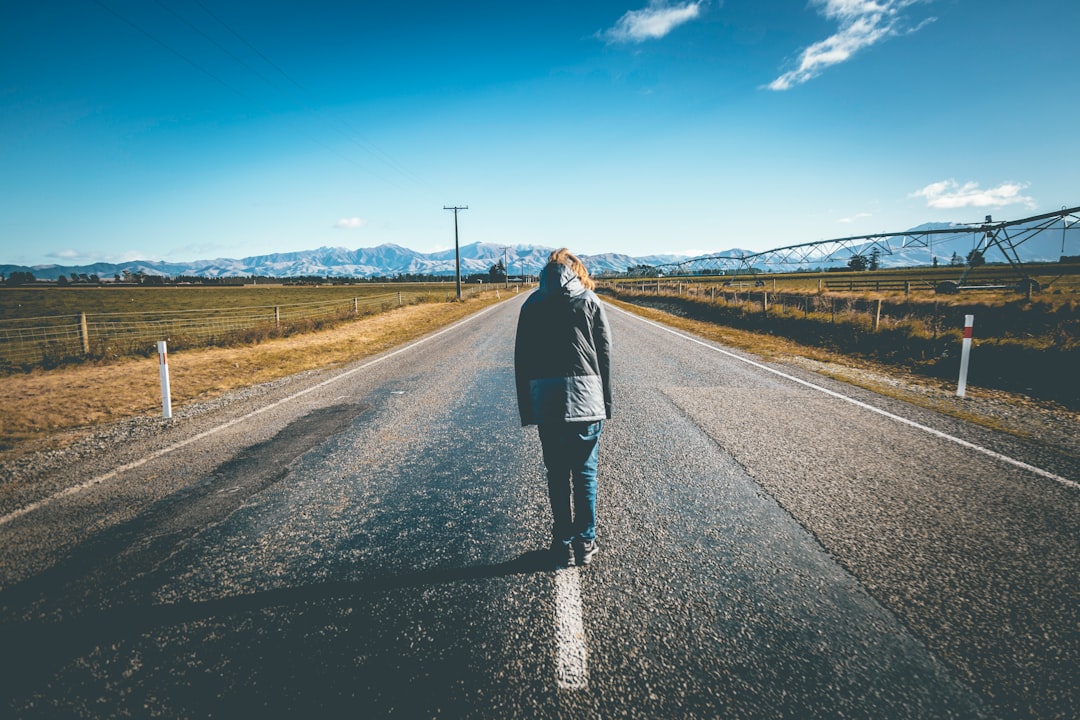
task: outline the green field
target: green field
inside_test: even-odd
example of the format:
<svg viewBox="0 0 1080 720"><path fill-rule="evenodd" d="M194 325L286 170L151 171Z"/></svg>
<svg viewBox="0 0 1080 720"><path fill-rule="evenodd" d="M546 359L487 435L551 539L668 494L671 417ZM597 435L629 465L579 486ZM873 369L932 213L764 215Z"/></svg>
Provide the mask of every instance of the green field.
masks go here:
<svg viewBox="0 0 1080 720"><path fill-rule="evenodd" d="M256 285L217 287L188 286L139 287L102 285L85 287L0 288L0 320L46 317L140 312L155 313L173 313L183 311L210 311L224 309L259 308L362 299L396 292L429 294L440 299L457 294L453 280L439 283L368 283L349 285L308 286Z"/></svg>
<svg viewBox="0 0 1080 720"><path fill-rule="evenodd" d="M974 345L971 380L973 384L1028 394L1080 408L1080 386L1074 376L1080 361L1080 275L1077 266L1053 264L1027 270L1045 288L1029 297L1013 290L1015 274L1003 275L999 267L981 268L970 274L965 285L1005 285L994 289L965 290L950 295L933 292L935 282L958 279L961 269L949 268L861 272L678 277L604 280L597 289L623 301L654 307L684 317L746 331L786 338L804 345L876 361L939 378L956 378L965 317L974 316Z"/></svg>
<svg viewBox="0 0 1080 720"><path fill-rule="evenodd" d="M223 287L185 286L130 287L122 286L19 288L0 288L0 368L8 370L47 367L85 359L104 359L151 352L158 341L166 341L170 350L247 343L317 330L352 318L419 303L445 302L457 298L454 282L310 286L258 285ZM463 296L473 295L480 286L463 286Z"/></svg>
<svg viewBox="0 0 1080 720"><path fill-rule="evenodd" d="M628 278L603 281L618 286L636 286L679 283L696 287L763 288L778 292L844 292L843 283L851 283L857 292L874 292L874 285L879 282L883 293L902 293L906 290L912 295L945 297L934 292L940 282L961 280L965 267L941 266L920 268L887 269L872 271L807 272L674 276L659 278ZM1037 299L1055 304L1077 300L1080 296L1080 265L1055 263L1026 264L1023 271L1043 288ZM981 301L994 298L1004 301L1016 300L1018 294L1012 290L1018 279L1016 272L1008 265L993 264L980 267L970 272L965 281L966 286L1009 286L1004 288L963 291L961 298L977 295Z"/></svg>

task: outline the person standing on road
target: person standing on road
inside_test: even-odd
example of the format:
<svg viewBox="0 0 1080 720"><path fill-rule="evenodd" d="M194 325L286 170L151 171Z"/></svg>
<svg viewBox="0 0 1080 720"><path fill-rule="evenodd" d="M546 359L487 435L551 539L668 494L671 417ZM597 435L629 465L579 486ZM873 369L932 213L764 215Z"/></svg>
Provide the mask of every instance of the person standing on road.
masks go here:
<svg viewBox="0 0 1080 720"><path fill-rule="evenodd" d="M518 403L522 426L537 425L547 472L549 498L553 517L551 548L556 564L564 567L576 559L579 564L588 564L596 552L596 503L599 442L603 421L612 417L612 397L610 377L611 337L605 312L593 290L595 285L582 262L565 248L553 252L540 276L538 289L527 298L520 311L515 342L515 369Z"/></svg>

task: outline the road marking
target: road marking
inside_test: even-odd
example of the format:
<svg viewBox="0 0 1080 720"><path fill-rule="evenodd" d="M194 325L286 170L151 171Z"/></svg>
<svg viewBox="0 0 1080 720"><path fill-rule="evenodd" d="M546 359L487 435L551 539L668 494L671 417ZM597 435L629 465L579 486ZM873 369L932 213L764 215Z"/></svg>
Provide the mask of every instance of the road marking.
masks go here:
<svg viewBox="0 0 1080 720"><path fill-rule="evenodd" d="M76 495L90 488L112 479L119 475L243 422L263 413L346 378L377 364L413 349L422 344L455 330L465 324L499 307L499 303L479 311L464 319L411 343L296 393L237 418L152 453L141 459L121 466L101 475L32 503L0 517L0 527L57 500Z"/></svg>
<svg viewBox="0 0 1080 720"><path fill-rule="evenodd" d="M740 356L711 344L636 315L620 308L607 304L612 308L635 319L671 334L765 371L775 374L788 380L878 414L895 421L988 456L994 459L1028 471L1075 489L1080 489L1080 483L1060 476L1024 462L999 453L873 406L842 394L793 376L776 369Z"/></svg>
<svg viewBox="0 0 1080 720"><path fill-rule="evenodd" d="M580 583L580 574L576 568L568 568L555 571L555 619L556 655L556 676L558 688L570 690L583 690L588 688L587 642L584 627Z"/></svg>

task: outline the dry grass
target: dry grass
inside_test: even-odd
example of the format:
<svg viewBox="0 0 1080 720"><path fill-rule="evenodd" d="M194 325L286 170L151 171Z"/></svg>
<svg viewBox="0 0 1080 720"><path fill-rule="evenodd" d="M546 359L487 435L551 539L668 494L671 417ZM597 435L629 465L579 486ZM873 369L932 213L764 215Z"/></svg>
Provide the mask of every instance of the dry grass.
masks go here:
<svg viewBox="0 0 1080 720"><path fill-rule="evenodd" d="M407 306L340 325L332 329L237 347L201 349L170 354L169 359L173 407L217 397L231 390L311 370L351 362L408 342L499 301L493 291L460 303L437 303ZM161 402L158 360L154 358L127 358L111 362L40 370L0 377L0 451L9 451L17 446L64 431L136 416L160 413Z"/></svg>
<svg viewBox="0 0 1080 720"><path fill-rule="evenodd" d="M1049 417L1053 422L1073 428L1080 424L1080 414L1052 402L1034 400L1029 397L992 389L968 386L966 400L955 398L955 384L906 372L901 369L800 344L777 336L740 330L683 317L648 307L617 300L607 296L605 301L640 316L728 346L744 350L765 359L805 367L828 377L972 423L1027 439L1039 431L1038 423L1032 423L1032 417ZM1031 412L1018 412L1015 417L1003 418L998 409L1003 407Z"/></svg>
<svg viewBox="0 0 1080 720"><path fill-rule="evenodd" d="M627 311L662 324L681 329L707 339L752 352L766 359L772 359L796 354L802 356L825 362L834 360L837 356L824 350L801 345L778 336L749 332L707 322L689 319L660 310L615 299L605 295L604 300Z"/></svg>

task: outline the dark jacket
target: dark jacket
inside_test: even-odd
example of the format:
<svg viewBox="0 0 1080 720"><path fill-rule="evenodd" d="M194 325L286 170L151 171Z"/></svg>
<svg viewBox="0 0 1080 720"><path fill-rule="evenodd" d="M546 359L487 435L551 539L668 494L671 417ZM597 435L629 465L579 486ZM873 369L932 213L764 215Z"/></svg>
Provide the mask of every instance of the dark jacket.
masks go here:
<svg viewBox="0 0 1080 720"><path fill-rule="evenodd" d="M610 376L611 339L606 315L596 295L585 287L572 269L561 263L550 263L542 270L538 289L527 298L520 311L515 346L515 368L518 402L522 425L562 422L592 422L612 418L612 398Z"/></svg>

